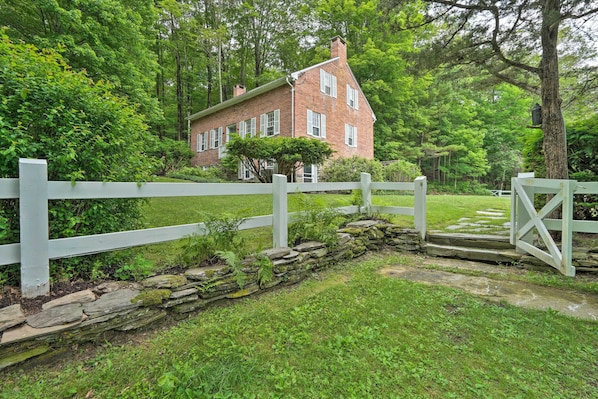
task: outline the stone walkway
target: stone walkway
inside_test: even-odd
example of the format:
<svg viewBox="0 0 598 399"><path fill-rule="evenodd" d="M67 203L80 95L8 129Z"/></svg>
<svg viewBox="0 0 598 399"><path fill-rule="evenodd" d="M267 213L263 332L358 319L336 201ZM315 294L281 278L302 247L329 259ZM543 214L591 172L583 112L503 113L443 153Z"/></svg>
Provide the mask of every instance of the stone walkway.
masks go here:
<svg viewBox="0 0 598 399"><path fill-rule="evenodd" d="M390 277L403 279L431 285L438 285L456 288L490 300L499 302L503 301L513 305L528 308L557 311L562 314L582 319L598 321L598 297L592 294L562 289L539 286L523 282L494 279L488 277L457 273L441 270L442 268L459 269L469 272L473 271L477 274L491 274L496 275L522 272L517 269L464 260L440 258L417 258L417 267L401 265L395 265L384 268L381 273ZM432 265L441 269L428 269L424 267Z"/></svg>
<svg viewBox="0 0 598 399"><path fill-rule="evenodd" d="M457 221L457 224L446 227L445 231L459 233L488 233L500 235L509 235L510 223L504 211L490 208L491 209L481 210L477 211L475 218L462 218Z"/></svg>

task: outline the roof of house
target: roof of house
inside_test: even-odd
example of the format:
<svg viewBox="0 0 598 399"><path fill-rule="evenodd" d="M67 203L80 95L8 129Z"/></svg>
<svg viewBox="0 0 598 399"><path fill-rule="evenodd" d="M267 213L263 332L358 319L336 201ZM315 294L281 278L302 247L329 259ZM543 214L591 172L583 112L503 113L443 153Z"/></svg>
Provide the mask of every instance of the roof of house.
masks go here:
<svg viewBox="0 0 598 399"><path fill-rule="evenodd" d="M333 58L281 77L262 86L259 86L245 93L232 98L216 105L203 110L191 115L187 119L191 121L197 120L225 109L237 104L244 102L250 99L284 85L291 85L301 75L310 70L332 62L336 61L340 58L338 57ZM372 113L374 121L376 120L375 115L361 88L358 84L358 89L366 100L367 105ZM354 80L357 81L350 67L349 70Z"/></svg>

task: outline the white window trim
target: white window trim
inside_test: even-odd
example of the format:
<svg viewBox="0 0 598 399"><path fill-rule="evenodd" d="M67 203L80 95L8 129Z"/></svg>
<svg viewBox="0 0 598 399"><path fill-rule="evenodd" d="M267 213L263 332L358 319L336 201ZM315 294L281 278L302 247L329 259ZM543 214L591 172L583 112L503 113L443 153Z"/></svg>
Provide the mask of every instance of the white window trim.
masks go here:
<svg viewBox="0 0 598 399"><path fill-rule="evenodd" d="M354 147L353 148L357 147L357 128L351 125L347 124L345 124L345 144L350 147Z"/></svg>
<svg viewBox="0 0 598 399"><path fill-rule="evenodd" d="M347 105L348 105L352 108L357 109L355 110L359 109L358 102L358 91L350 86L349 84L346 85L347 101Z"/></svg>
<svg viewBox="0 0 598 399"><path fill-rule="evenodd" d="M261 137L270 137L275 136L280 134L280 109L276 109L276 110L266 113L260 115L260 127ZM271 114L273 115L272 128L273 134L268 134L268 130L269 116Z"/></svg>
<svg viewBox="0 0 598 399"><path fill-rule="evenodd" d="M207 131L202 133L197 134L196 139L197 137L196 149L198 153L200 152L204 152L208 147L208 133Z"/></svg>
<svg viewBox="0 0 598 399"><path fill-rule="evenodd" d="M337 81L336 77L323 69L320 69L320 91L326 95L337 98ZM326 86L330 87L330 93L326 93Z"/></svg>
<svg viewBox="0 0 598 399"><path fill-rule="evenodd" d="M326 114L317 113L313 111L308 109L307 112L307 135L321 138L326 139ZM315 125L313 123L314 114L318 114L320 117L320 126L318 126L320 129L320 135L313 135L313 129Z"/></svg>

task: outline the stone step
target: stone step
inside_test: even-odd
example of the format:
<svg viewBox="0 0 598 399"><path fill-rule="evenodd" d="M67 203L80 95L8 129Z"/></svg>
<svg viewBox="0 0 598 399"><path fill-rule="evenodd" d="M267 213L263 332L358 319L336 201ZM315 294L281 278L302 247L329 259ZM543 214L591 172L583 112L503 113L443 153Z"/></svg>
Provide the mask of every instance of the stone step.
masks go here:
<svg viewBox="0 0 598 399"><path fill-rule="evenodd" d="M514 249L514 246L510 244L508 236L493 235L453 233L429 233L427 240L429 243L446 246L467 247L503 250L510 250Z"/></svg>
<svg viewBox="0 0 598 399"><path fill-rule="evenodd" d="M425 251L427 255L440 257L455 258L476 261L498 263L508 263L508 264L520 261L523 255L516 253L514 249L499 249L481 248L441 245L428 242L425 247Z"/></svg>

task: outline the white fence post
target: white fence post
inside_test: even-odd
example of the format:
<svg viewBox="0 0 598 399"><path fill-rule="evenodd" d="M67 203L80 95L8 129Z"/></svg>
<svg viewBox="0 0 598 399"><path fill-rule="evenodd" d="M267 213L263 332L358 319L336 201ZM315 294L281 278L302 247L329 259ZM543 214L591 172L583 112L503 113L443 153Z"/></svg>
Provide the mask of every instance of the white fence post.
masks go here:
<svg viewBox="0 0 598 399"><path fill-rule="evenodd" d="M273 248L288 247L288 207L287 184L287 176L279 174L274 174L272 180L273 206L273 213L272 217L273 227Z"/></svg>
<svg viewBox="0 0 598 399"><path fill-rule="evenodd" d="M21 292L23 297L32 298L49 294L50 289L49 280L49 268L48 245L49 234L48 219L48 195L47 164L45 160L27 159L19 159L19 194L21 266Z"/></svg>
<svg viewBox="0 0 598 399"><path fill-rule="evenodd" d="M419 231L422 239L425 239L426 235L426 205L427 183L427 178L424 176L420 176L415 179L414 184L414 221L415 229Z"/></svg>
<svg viewBox="0 0 598 399"><path fill-rule="evenodd" d="M575 180L565 180L562 184L562 193L563 197L562 208L562 225L561 248L562 259L561 272L567 276L575 276L575 268L572 264L572 253L573 219L574 194L577 183Z"/></svg>
<svg viewBox="0 0 598 399"><path fill-rule="evenodd" d="M362 201L362 205L364 212L369 216L371 216L372 203L371 182L371 176L369 173L365 173L361 172L361 181Z"/></svg>

